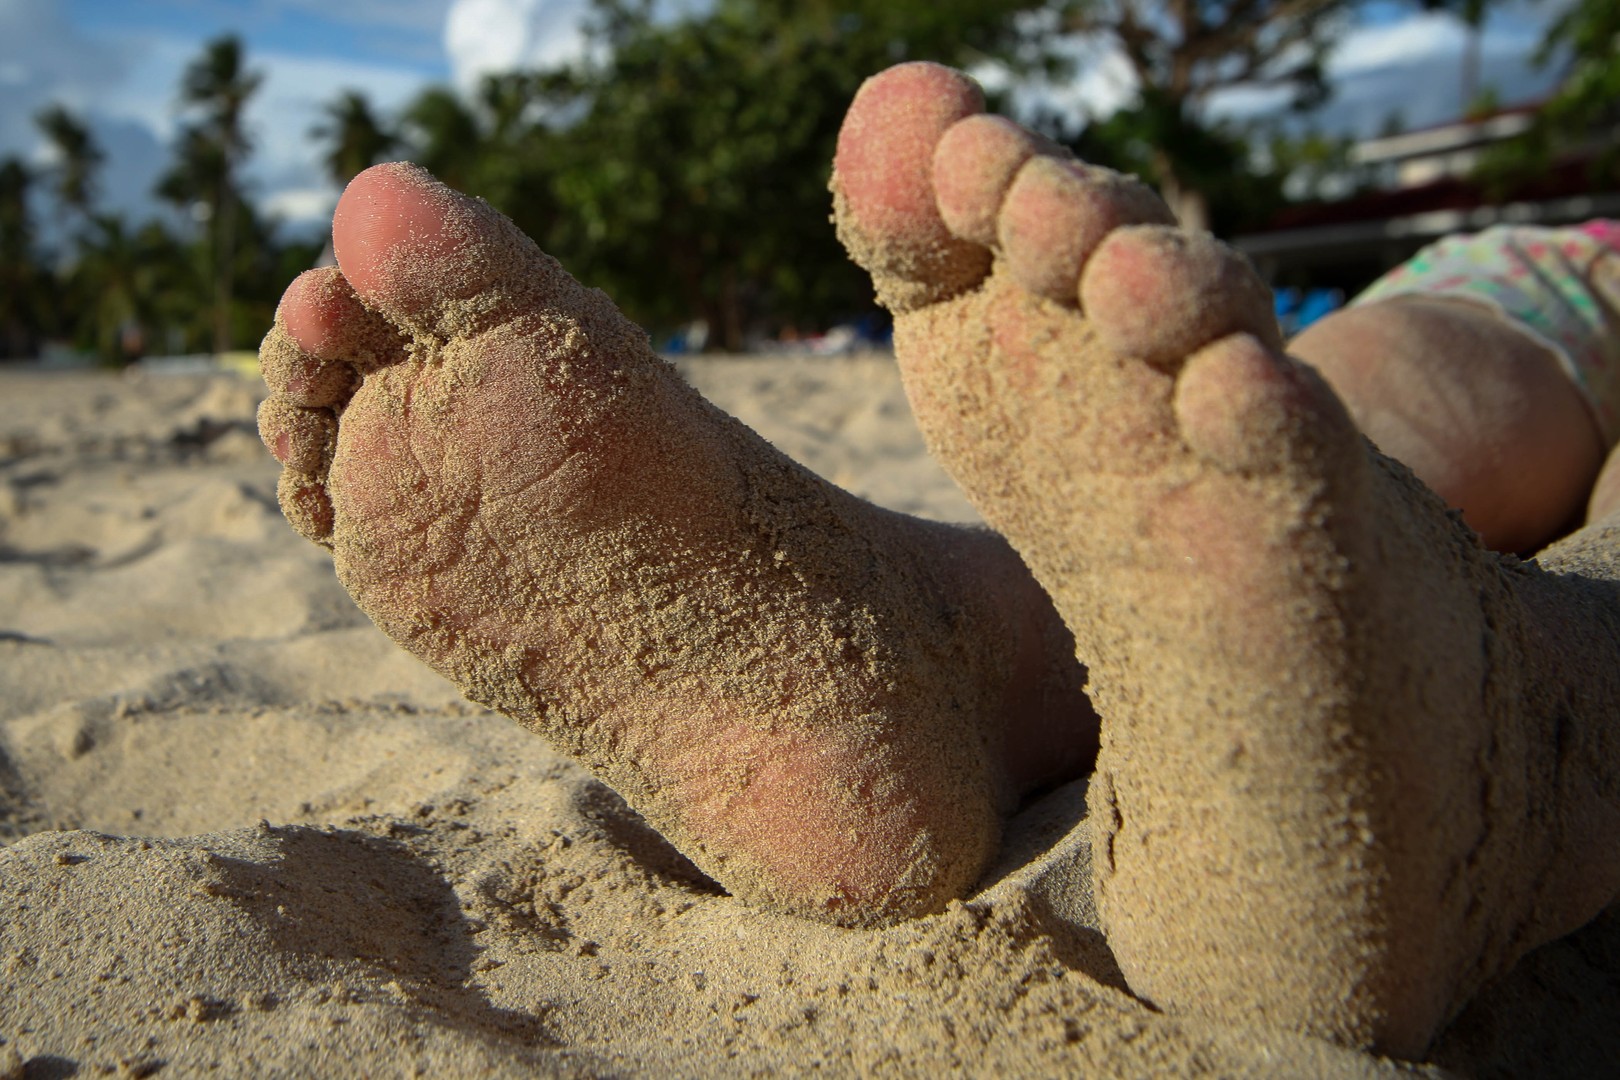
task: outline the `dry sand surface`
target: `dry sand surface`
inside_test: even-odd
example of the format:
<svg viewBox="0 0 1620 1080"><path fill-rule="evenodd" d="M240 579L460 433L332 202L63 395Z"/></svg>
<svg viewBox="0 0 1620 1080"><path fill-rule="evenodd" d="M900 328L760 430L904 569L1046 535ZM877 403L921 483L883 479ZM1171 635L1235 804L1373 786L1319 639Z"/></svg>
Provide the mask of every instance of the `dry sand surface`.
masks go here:
<svg viewBox="0 0 1620 1080"><path fill-rule="evenodd" d="M367 623L334 580L326 553L296 537L275 511L276 468L252 433L259 386L234 376L32 374L0 371L0 1079L105 1075L470 1075L717 1076L769 1074L1184 1075L1613 1075L1620 1060L1620 925L1612 917L1533 954L1450 1026L1424 1065L1401 1065L1305 1039L1168 1018L1128 994L1092 921L1080 783L1047 794L1012 821L1003 860L974 895L943 913L879 932L838 929L743 907L701 876L604 787L511 722L474 706ZM821 474L878 502L921 515L970 521L972 509L925 454L888 359L704 360L685 369L704 392Z"/></svg>

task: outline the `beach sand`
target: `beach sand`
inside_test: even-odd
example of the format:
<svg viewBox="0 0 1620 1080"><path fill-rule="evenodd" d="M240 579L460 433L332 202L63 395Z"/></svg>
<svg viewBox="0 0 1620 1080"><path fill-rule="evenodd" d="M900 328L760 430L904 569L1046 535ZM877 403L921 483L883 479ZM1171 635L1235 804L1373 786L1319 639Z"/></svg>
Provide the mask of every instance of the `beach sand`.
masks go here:
<svg viewBox="0 0 1620 1080"><path fill-rule="evenodd" d="M78 1075L472 1075L717 1076L770 1074L1185 1075L1605 1075L1620 1061L1620 924L1612 915L1529 956L1444 1031L1425 1064L1395 1063L1302 1037L1171 1018L1129 995L1094 922L1080 782L1045 794L1010 822L1002 858L974 894L942 913L883 930L846 930L744 907L706 879L603 786L510 721L476 706L373 628L335 581L328 554L295 536L275 508L276 467L252 431L260 385L237 376L39 374L0 372L0 1080ZM925 452L887 357L838 359L699 359L683 369L704 393L821 475L886 506L940 520L974 520L972 508Z"/></svg>

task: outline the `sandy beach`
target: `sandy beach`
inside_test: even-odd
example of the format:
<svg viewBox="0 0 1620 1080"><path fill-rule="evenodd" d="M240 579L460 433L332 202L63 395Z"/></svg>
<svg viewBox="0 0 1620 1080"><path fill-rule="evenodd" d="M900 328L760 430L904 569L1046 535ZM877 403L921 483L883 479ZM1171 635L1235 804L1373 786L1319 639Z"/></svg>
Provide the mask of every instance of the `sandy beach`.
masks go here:
<svg viewBox="0 0 1620 1080"><path fill-rule="evenodd" d="M297 537L276 509L276 467L253 432L262 385L237 375L0 372L0 1080L96 1075L493 1076L987 1075L1612 1076L1620 1057L1620 924L1612 915L1527 957L1446 1028L1424 1063L1393 1062L1307 1038L1168 1017L1130 994L1098 929L1090 900L1083 781L1045 794L1009 822L1002 857L973 894L943 913L882 930L843 930L741 905L701 874L600 783L512 722L477 706L374 629L335 580L327 553ZM967 501L926 453L888 357L700 359L682 368L703 393L821 475L883 506L939 520L974 521Z"/></svg>

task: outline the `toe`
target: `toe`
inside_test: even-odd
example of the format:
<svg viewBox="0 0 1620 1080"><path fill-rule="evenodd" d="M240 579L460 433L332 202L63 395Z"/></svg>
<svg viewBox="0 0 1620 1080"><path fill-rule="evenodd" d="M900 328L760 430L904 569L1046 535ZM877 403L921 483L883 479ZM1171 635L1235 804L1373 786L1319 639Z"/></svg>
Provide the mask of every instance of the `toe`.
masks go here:
<svg viewBox="0 0 1620 1080"><path fill-rule="evenodd" d="M310 407L341 407L352 395L359 381L358 371L351 365L342 361L328 361L312 356L299 345L279 320L274 324L259 348L259 365L261 374L270 390L295 405Z"/></svg>
<svg viewBox="0 0 1620 1080"><path fill-rule="evenodd" d="M956 294L981 281L990 266L990 254L982 245L954 236L939 213L932 182L935 151L942 137L956 122L984 111L982 90L967 76L940 65L920 62L898 65L866 81L853 101L839 133L832 182L839 233L854 259L872 274L881 302L900 312Z"/></svg>
<svg viewBox="0 0 1620 1080"><path fill-rule="evenodd" d="M933 156L932 184L939 213L946 227L958 237L986 247L997 244L997 214L1015 177L1027 161L1038 155L1065 157L1062 149L1003 117L982 114L969 116L950 127L939 140Z"/></svg>
<svg viewBox="0 0 1620 1080"><path fill-rule="evenodd" d="M285 517L298 533L311 541L330 548L330 538L333 528L333 507L324 480L290 469L283 469L277 488L278 503Z"/></svg>
<svg viewBox="0 0 1620 1080"><path fill-rule="evenodd" d="M257 417L260 437L273 456L285 466L298 472L313 475L323 475L328 467L337 432L337 421L330 409L298 407L280 395L272 395L261 404Z"/></svg>
<svg viewBox="0 0 1620 1080"><path fill-rule="evenodd" d="M1086 262L1109 234L1125 225L1173 224L1173 215L1158 196L1134 178L1072 161L1036 158L1027 162L1012 180L997 222L998 241L1009 271L1027 290L1073 307L1077 301L1078 285Z"/></svg>
<svg viewBox="0 0 1620 1080"><path fill-rule="evenodd" d="M513 224L484 202L454 191L417 166L405 162L374 166L358 175L346 189L334 214L333 235L335 252L344 277L363 303L414 334L447 338L475 333L525 317L546 306L554 285L564 277L559 267Z"/></svg>
<svg viewBox="0 0 1620 1080"><path fill-rule="evenodd" d="M1353 422L1319 375L1312 370L1268 348L1249 333L1229 335L1191 355L1175 383L1174 408L1181 435L1191 449L1210 465L1227 472L1262 473L1303 466L1320 476L1333 459L1333 451L1348 449L1356 439Z"/></svg>
<svg viewBox="0 0 1620 1080"><path fill-rule="evenodd" d="M304 272L284 293L277 316L296 344L312 358L324 362L347 362L363 374L405 358L405 341L399 330L376 312L366 307L338 267L328 267Z"/></svg>
<svg viewBox="0 0 1620 1080"><path fill-rule="evenodd" d="M258 425L261 438L272 454L283 466L277 489L278 502L285 516L299 534L312 541L328 547L334 518L326 481L335 449L338 431L337 419L331 408L295 406L285 395L273 394L261 404L258 413Z"/></svg>
<svg viewBox="0 0 1620 1080"><path fill-rule="evenodd" d="M1270 292L1243 256L1207 234L1160 226L1128 226L1111 233L1084 264L1079 287L1080 303L1102 342L1119 355L1136 357L1157 366L1174 367L1201 347L1233 333L1251 333L1267 346L1280 351L1282 346Z"/></svg>
<svg viewBox="0 0 1620 1080"><path fill-rule="evenodd" d="M260 370L271 390L296 405L341 408L353 393L362 374L404 358L404 343L398 331L376 313L365 308L336 267L305 272L288 287L278 307L275 323L260 348Z"/></svg>

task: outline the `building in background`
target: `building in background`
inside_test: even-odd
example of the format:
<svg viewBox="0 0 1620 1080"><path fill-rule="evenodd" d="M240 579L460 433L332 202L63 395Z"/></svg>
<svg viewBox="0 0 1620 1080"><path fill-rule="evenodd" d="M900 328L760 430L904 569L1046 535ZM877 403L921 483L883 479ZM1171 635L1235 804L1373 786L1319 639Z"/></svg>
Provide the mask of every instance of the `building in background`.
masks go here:
<svg viewBox="0 0 1620 1080"><path fill-rule="evenodd" d="M1248 255L1266 279L1277 286L1304 289L1336 289L1352 295L1432 241L1451 233L1477 231L1498 223L1558 225L1602 217L1620 217L1620 186L1594 185L1590 165L1599 143L1559 160L1542 175L1515 188L1511 197L1495 200L1474 174L1485 150L1528 131L1537 109L1536 105L1503 110L1479 118L1364 140L1353 146L1351 160L1367 188L1345 199L1294 205L1279 213L1265 229L1233 238L1233 243Z"/></svg>

